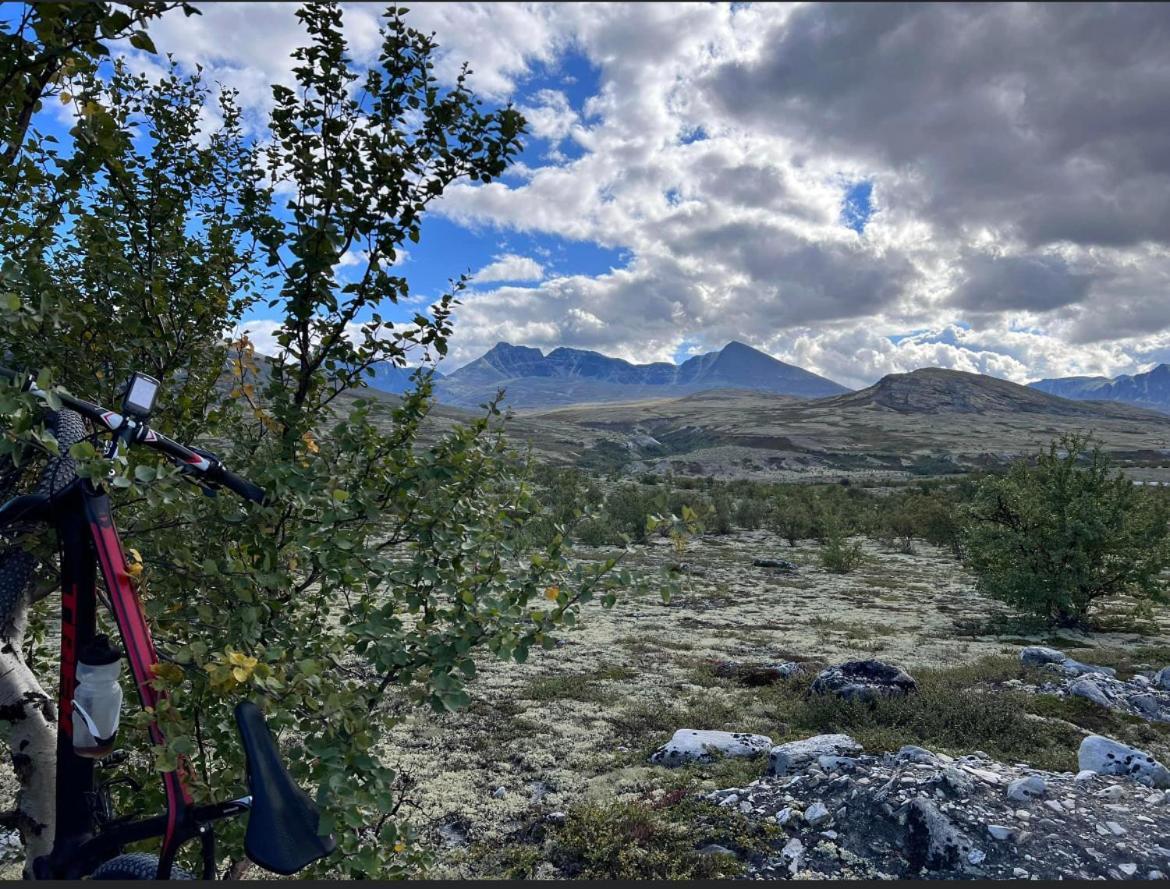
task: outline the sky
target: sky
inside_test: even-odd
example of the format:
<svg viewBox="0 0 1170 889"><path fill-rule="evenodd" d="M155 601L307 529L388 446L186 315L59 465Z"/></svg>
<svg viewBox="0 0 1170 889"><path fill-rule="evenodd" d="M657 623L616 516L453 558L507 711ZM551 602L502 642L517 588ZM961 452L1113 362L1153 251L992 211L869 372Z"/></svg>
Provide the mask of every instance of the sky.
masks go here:
<svg viewBox="0 0 1170 889"><path fill-rule="evenodd" d="M473 279L459 310L446 371L476 357L499 340L548 349L567 344L636 361L680 360L737 340L855 388L888 374L932 365L986 373L1021 382L1060 375L1132 373L1170 359L1170 6L1154 4L523 4L418 4L407 17L441 44L440 79L449 83L467 59L473 86L489 104L514 103L530 121L526 149L499 182L456 185L437 203L400 269L421 302L438 296L448 279L466 271ZM290 53L303 37L292 4L203 4L200 18L170 15L151 29L155 44L187 68L202 65L209 79L236 87L258 133L270 104L272 82L289 82ZM379 5L346 5L346 32L357 64L376 60ZM259 315L248 322L261 342L274 324Z"/></svg>

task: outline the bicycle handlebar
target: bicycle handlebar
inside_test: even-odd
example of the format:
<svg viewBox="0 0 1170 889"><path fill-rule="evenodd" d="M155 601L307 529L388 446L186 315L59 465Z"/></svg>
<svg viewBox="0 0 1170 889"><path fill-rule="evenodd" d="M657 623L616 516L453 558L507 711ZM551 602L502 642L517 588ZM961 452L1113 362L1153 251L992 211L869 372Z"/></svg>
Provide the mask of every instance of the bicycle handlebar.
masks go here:
<svg viewBox="0 0 1170 889"><path fill-rule="evenodd" d="M78 398L58 389L52 392L65 406L108 431L118 433L130 426L133 430L126 440L132 444L143 444L162 453L185 470L195 473L212 485L224 487L246 500L263 504L268 500L263 489L241 476L230 471L215 454L199 448L186 446L167 437L150 428L143 422ZM28 375L0 366L0 377L13 381L30 380ZM46 394L33 383L30 389L35 394L45 398Z"/></svg>

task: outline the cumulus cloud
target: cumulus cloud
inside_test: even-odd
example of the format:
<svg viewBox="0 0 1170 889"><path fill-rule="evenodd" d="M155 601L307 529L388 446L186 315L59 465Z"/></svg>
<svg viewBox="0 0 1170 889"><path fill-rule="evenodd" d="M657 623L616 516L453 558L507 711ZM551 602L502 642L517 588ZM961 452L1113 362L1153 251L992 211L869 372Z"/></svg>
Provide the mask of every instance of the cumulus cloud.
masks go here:
<svg viewBox="0 0 1170 889"><path fill-rule="evenodd" d="M853 386L929 363L1023 380L1067 374L1132 372L1170 355L1170 99L1170 10L1161 5L598 4L447 4L414 6L410 18L443 46L438 77L448 84L469 59L474 88L494 101L515 101L550 150L539 162L528 156L503 183L457 185L434 208L462 226L519 233L506 253L481 270L458 312L452 364L473 358L500 338L546 348L572 344L644 362L741 340ZM193 31L178 17L156 41L244 89L244 100L262 108L268 83L288 79L288 54L301 36L289 6L224 4L208 7ZM548 276L521 235L548 235L620 251L629 260L602 272ZM570 50L595 66L599 88L579 106L547 82L528 88L534 71L556 71ZM345 7L357 57L374 58L377 8ZM846 191L862 180L872 186L870 213L859 233L841 218ZM557 150L568 139L579 149L570 161Z"/></svg>
<svg viewBox="0 0 1170 889"><path fill-rule="evenodd" d="M532 258L513 254L504 254L495 256L492 262L472 275L471 282L482 283L506 281L540 281L544 276L544 270L541 264Z"/></svg>

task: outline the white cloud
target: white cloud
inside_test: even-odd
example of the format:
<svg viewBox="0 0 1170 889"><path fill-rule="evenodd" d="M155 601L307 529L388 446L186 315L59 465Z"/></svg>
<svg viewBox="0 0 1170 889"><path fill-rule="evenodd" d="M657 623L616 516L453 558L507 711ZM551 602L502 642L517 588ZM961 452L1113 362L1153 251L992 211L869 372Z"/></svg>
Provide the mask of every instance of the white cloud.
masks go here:
<svg viewBox="0 0 1170 889"><path fill-rule="evenodd" d="M478 287L458 310L452 364L473 358L501 338L548 349L565 343L646 362L739 339L854 386L929 363L1022 380L1066 374L1130 372L1170 356L1170 199L1164 160L1170 148L1170 120L1163 113L1170 66L1160 48L1170 35L1170 14L1162 7L953 6L447 3L414 6L409 18L442 46L438 75L449 83L468 58L473 88L491 99L515 101L529 118L531 133L552 146L546 158L513 167L510 184L458 185L436 204L437 212L470 227L562 237L622 251L631 258L625 266L592 274L549 277L521 238L474 277ZM270 83L289 79L289 53L302 37L289 5L209 5L200 21L169 16L155 42L242 89L244 103L266 108ZM600 88L579 107L547 83L526 92L526 78L542 66L553 71L570 49L596 65ZM862 179L873 183L873 215L861 237L839 220L845 188ZM346 5L346 27L360 59L376 52L376 8ZM570 161L560 151L569 139L582 154Z"/></svg>
<svg viewBox="0 0 1170 889"><path fill-rule="evenodd" d="M544 276L544 269L542 265L532 258L513 254L503 254L495 256L492 262L474 274L471 278L473 283L483 283L507 281L540 281Z"/></svg>

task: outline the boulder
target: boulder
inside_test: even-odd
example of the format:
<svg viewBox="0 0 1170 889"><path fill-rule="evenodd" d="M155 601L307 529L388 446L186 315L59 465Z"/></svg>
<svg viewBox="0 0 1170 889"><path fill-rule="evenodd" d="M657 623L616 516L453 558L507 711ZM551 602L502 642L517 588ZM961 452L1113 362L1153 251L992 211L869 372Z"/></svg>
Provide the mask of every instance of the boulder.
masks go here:
<svg viewBox="0 0 1170 889"><path fill-rule="evenodd" d="M873 701L881 697L899 696L916 690L918 684L911 676L899 667L876 660L849 661L839 666L831 667L821 672L811 685L811 691L818 694L833 693L847 700Z"/></svg>
<svg viewBox="0 0 1170 889"><path fill-rule="evenodd" d="M912 800L907 815L908 835L906 853L912 867L925 867L933 869L944 869L960 867L966 862L972 861L972 853L981 853L967 836L948 819L928 798L920 796ZM977 854L974 860L982 860L982 854Z"/></svg>
<svg viewBox="0 0 1170 889"><path fill-rule="evenodd" d="M761 754L773 745L771 739L761 735L715 731L681 729L676 731L670 740L651 755L650 763L673 767L692 762L709 763L723 757L753 757Z"/></svg>
<svg viewBox="0 0 1170 889"><path fill-rule="evenodd" d="M1170 691L1170 666L1165 666L1153 676L1153 684L1159 688L1165 690Z"/></svg>
<svg viewBox="0 0 1170 889"><path fill-rule="evenodd" d="M894 755L894 761L901 763L910 763L937 766L943 761L938 755L924 748L912 745L904 745Z"/></svg>
<svg viewBox="0 0 1170 889"><path fill-rule="evenodd" d="M1059 650L1041 646L1030 646L1022 649L1019 655L1020 662L1027 666L1042 666L1053 663L1060 664L1067 660L1067 656Z"/></svg>
<svg viewBox="0 0 1170 889"><path fill-rule="evenodd" d="M1082 741L1078 754L1079 769L1091 770L1100 774L1128 776L1141 783L1157 788L1170 788L1170 770L1145 752L1100 735L1090 735Z"/></svg>
<svg viewBox="0 0 1170 889"><path fill-rule="evenodd" d="M820 757L834 757L849 756L860 752L862 748L854 739L844 734L825 734L772 747L769 756L768 775L781 776L805 769L810 765L819 762Z"/></svg>
<svg viewBox="0 0 1170 889"><path fill-rule="evenodd" d="M768 559L758 558L753 560L752 566L772 569L787 573L794 573L798 571L798 566L794 563L788 560L782 559Z"/></svg>
<svg viewBox="0 0 1170 889"><path fill-rule="evenodd" d="M804 819L809 826L817 829L832 820L832 815L822 801L818 800L811 805L804 813Z"/></svg>
<svg viewBox="0 0 1170 889"><path fill-rule="evenodd" d="M1059 665L1061 670L1067 675L1074 676L1078 676L1092 674L1103 674L1110 677L1114 677L1117 671L1113 668L1082 663L1071 658L1065 658Z"/></svg>
<svg viewBox="0 0 1170 889"><path fill-rule="evenodd" d="M1044 796L1046 789L1046 782L1038 776L1030 776L1010 781L1006 793L1007 799L1015 801L1029 801Z"/></svg>
<svg viewBox="0 0 1170 889"><path fill-rule="evenodd" d="M1068 688L1068 693L1072 696L1086 699L1106 709L1113 709L1113 704L1098 685L1091 679L1082 677L1071 684Z"/></svg>

